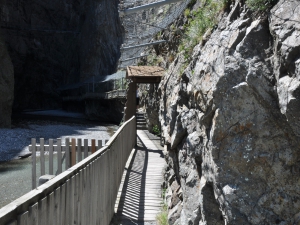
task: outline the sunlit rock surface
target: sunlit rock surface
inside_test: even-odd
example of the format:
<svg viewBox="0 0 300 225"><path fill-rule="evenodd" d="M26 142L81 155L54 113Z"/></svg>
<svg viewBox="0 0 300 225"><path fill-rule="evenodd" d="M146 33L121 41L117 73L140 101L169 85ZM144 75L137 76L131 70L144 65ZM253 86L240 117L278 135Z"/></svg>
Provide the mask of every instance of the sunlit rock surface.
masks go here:
<svg viewBox="0 0 300 225"><path fill-rule="evenodd" d="M169 146L166 159L168 163L167 169L169 218L170 224L226 224L265 224L298 224L300 220L300 153L299 136L300 128L299 121L300 93L299 41L300 1L285 1L281 0L272 10L268 18L258 17L251 17L248 9L238 1L231 8L231 12L224 16L205 44L196 46L189 66L181 73L184 60L182 55L177 56L160 85L161 98L160 103L160 118L163 136ZM172 188L175 179L179 188Z"/></svg>

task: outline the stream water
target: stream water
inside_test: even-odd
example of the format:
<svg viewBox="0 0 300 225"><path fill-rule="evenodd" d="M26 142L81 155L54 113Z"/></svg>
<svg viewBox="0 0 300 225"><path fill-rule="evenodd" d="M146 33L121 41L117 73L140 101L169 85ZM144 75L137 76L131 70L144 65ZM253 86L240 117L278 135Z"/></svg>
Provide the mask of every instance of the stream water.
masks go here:
<svg viewBox="0 0 300 225"><path fill-rule="evenodd" d="M45 144L49 138L58 139L56 138L61 138L63 144L66 137L75 138L103 140L108 140L118 128L116 125L107 124L85 123L69 123L50 121L40 121L20 121L14 124L13 129L0 129L0 141L1 145L0 150L0 173L0 208L4 206L25 194L31 190L32 183L31 179L32 169L32 160L31 156L23 159L17 159L19 154L28 152L28 146L30 143L31 138L37 138L37 143L39 143L39 138L45 138ZM54 155L54 171L56 171L57 165L56 158ZM48 158L46 155L46 174L48 170ZM39 163L37 163L37 170L40 171ZM38 171L37 178L38 181L40 174ZM7 161L8 158L15 159ZM38 157L36 161L40 161Z"/></svg>

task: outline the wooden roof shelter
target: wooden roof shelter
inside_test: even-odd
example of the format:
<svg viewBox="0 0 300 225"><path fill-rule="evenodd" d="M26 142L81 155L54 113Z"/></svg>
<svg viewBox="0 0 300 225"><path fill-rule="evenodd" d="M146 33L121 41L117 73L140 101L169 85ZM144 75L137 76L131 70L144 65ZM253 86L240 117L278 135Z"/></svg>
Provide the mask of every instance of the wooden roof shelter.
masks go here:
<svg viewBox="0 0 300 225"><path fill-rule="evenodd" d="M154 66L128 66L127 68L126 77L127 79L131 79L134 83L159 83L165 71L162 67Z"/></svg>

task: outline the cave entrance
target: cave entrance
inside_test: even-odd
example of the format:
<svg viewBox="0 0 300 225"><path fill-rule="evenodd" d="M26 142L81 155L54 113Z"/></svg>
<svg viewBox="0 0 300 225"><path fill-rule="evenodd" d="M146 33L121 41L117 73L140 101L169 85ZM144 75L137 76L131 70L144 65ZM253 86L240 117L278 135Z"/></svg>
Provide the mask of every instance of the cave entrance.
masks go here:
<svg viewBox="0 0 300 225"><path fill-rule="evenodd" d="M136 96L137 84L140 83L146 84L149 83L159 83L165 71L162 67L154 66L128 66L127 68L126 75L126 79L130 79L129 87L127 93L127 101L125 107L125 115L124 117L125 121L129 120L130 118L136 114Z"/></svg>

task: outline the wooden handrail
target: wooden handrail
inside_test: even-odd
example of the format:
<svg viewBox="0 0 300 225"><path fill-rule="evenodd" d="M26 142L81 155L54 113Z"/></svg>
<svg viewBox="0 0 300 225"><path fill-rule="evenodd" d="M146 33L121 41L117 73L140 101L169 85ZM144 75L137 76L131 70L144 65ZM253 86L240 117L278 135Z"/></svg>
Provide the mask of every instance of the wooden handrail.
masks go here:
<svg viewBox="0 0 300 225"><path fill-rule="evenodd" d="M103 224L108 225L114 213L114 205L122 175L126 162L131 151L135 144L136 138L136 119L133 117L125 123L124 123L105 146L72 167L40 186L0 209L0 224L43 224L42 221L50 219L49 224L67 224L77 222L83 224L96 224L96 221L101 221ZM52 217L49 219L45 212L49 213Z"/></svg>

